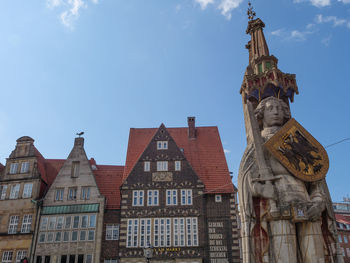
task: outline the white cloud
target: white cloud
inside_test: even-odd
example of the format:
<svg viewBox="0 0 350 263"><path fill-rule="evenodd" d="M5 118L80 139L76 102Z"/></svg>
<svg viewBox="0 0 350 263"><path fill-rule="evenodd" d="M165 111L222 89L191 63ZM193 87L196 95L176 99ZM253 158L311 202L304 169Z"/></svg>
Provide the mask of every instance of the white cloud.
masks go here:
<svg viewBox="0 0 350 263"><path fill-rule="evenodd" d="M182 8L181 4L177 4L175 8L176 12L179 12Z"/></svg>
<svg viewBox="0 0 350 263"><path fill-rule="evenodd" d="M221 10L221 14L225 16L227 19L231 19L231 11L236 8L241 4L243 0L222 0L219 6L218 7L219 10Z"/></svg>
<svg viewBox="0 0 350 263"><path fill-rule="evenodd" d="M284 34L284 29L277 29L279 30L272 31L271 34L275 36L282 36L283 32Z"/></svg>
<svg viewBox="0 0 350 263"><path fill-rule="evenodd" d="M338 2L343 2L345 4L349 4L350 2L350 0L338 0Z"/></svg>
<svg viewBox="0 0 350 263"><path fill-rule="evenodd" d="M80 14L80 10L83 8L87 8L88 4L87 3L88 0L46 0L46 4L48 8L52 9L56 9L58 8L60 9L60 13L59 17L61 21L62 24L68 28L73 29L74 27L74 22L78 19ZM94 4L98 4L99 0L92 0L90 1Z"/></svg>
<svg viewBox="0 0 350 263"><path fill-rule="evenodd" d="M224 149L224 153L228 154L228 153L232 152L230 150L226 149Z"/></svg>
<svg viewBox="0 0 350 263"><path fill-rule="evenodd" d="M195 2L196 2L200 5L202 10L206 9L206 8L209 4L213 4L214 2L214 0L195 0Z"/></svg>
<svg viewBox="0 0 350 263"><path fill-rule="evenodd" d="M292 32L291 30L290 37L290 38L295 40L298 41L302 41L306 40L306 34L307 36L306 32L302 32L297 30L293 30Z"/></svg>
<svg viewBox="0 0 350 263"><path fill-rule="evenodd" d="M47 7L52 9L53 8L60 6L62 4L62 0L47 0L46 5L47 3Z"/></svg>
<svg viewBox="0 0 350 263"><path fill-rule="evenodd" d="M322 7L329 6L331 4L330 0L310 0L312 4L313 5L317 7Z"/></svg>
<svg viewBox="0 0 350 263"><path fill-rule="evenodd" d="M330 34L329 36L321 40L321 43L328 47L330 43L332 37Z"/></svg>
<svg viewBox="0 0 350 263"><path fill-rule="evenodd" d="M335 16L328 16L324 17L322 14L318 14L315 19L316 23L333 23L333 26L339 26L344 25L347 21L344 19L340 19Z"/></svg>

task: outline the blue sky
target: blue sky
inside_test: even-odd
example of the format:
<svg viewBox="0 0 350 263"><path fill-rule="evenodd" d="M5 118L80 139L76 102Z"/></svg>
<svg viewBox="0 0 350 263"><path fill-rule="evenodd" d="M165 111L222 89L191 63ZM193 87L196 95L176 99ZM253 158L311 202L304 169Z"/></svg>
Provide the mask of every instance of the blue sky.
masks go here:
<svg viewBox="0 0 350 263"><path fill-rule="evenodd" d="M0 2L0 82L1 92L0 115L0 162L4 162L14 148L17 137L28 135L34 138L36 146L46 158L66 158L72 148L75 132L85 131L85 147L89 157L93 157L101 164L124 164L130 127L157 127L163 122L168 127L187 126L187 116L196 116L196 123L200 126L218 126L226 153L228 164L236 182L239 163L246 144L241 101L239 91L248 61L248 55L245 45L250 38L245 33L247 22L247 1L239 0L93 0L5 0ZM254 0L253 4L257 15L266 23L265 34L271 53L279 59L279 67L282 71L296 74L300 92L291 107L293 117L301 123L319 142L325 146L350 136L348 91L350 26L350 0ZM349 193L349 168L350 140L326 149L330 159L330 168L327 178L333 199L338 202Z"/></svg>

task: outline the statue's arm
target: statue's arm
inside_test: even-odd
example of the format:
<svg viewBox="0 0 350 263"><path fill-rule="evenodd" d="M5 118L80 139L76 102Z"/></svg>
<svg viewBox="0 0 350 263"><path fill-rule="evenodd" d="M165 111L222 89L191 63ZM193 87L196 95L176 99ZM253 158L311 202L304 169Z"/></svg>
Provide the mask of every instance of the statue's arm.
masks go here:
<svg viewBox="0 0 350 263"><path fill-rule="evenodd" d="M260 179L260 178L259 174L252 174L250 171L247 177L252 196L257 197L261 197L267 199L276 199L276 195L275 190L272 184L266 184L266 180ZM271 178L273 177L271 174Z"/></svg>
<svg viewBox="0 0 350 263"><path fill-rule="evenodd" d="M323 181L316 181L318 182L314 182L310 183L309 193L310 199L312 203L312 206L308 209L307 214L310 220L314 221L319 220L323 211L325 210L327 200L326 193L324 193L322 185Z"/></svg>

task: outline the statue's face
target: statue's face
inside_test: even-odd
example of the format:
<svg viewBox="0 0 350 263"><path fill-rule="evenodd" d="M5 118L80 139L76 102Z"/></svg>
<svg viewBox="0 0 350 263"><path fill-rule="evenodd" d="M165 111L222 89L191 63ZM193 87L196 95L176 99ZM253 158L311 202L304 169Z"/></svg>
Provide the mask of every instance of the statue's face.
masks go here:
<svg viewBox="0 0 350 263"><path fill-rule="evenodd" d="M275 100L270 100L266 102L264 111L263 126L266 127L281 126L283 125L284 115L282 107L282 105L280 105L279 101Z"/></svg>

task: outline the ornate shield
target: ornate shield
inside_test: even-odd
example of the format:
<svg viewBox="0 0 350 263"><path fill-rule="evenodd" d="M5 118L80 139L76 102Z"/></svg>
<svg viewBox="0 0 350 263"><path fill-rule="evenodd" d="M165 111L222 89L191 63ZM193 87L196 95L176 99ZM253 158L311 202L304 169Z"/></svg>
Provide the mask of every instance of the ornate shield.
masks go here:
<svg viewBox="0 0 350 263"><path fill-rule="evenodd" d="M265 143L266 147L274 157L280 161L293 175L302 180L310 182L319 180L325 178L327 172L329 167L329 162L327 153L320 143L295 120L292 118L272 137Z"/></svg>

